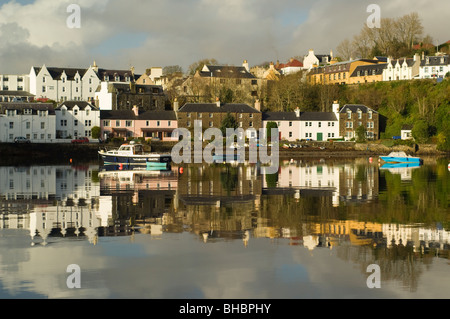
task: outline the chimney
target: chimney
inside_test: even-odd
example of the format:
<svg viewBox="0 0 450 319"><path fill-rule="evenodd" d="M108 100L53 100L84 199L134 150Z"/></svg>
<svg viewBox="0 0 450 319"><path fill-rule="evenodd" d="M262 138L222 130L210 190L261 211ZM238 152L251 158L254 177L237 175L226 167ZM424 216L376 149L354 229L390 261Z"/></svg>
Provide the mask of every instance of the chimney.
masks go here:
<svg viewBox="0 0 450 319"><path fill-rule="evenodd" d="M255 106L254 108L259 111L261 111L261 103L259 99L256 99L255 102Z"/></svg>
<svg viewBox="0 0 450 319"><path fill-rule="evenodd" d="M241 66L246 67L244 68L248 71L246 72L249 72L249 65L247 61L248 60L244 60L243 65Z"/></svg>
<svg viewBox="0 0 450 319"><path fill-rule="evenodd" d="M338 101L334 101L332 106L332 110L336 115L338 119L339 119L338 115L340 110L340 106Z"/></svg>
<svg viewBox="0 0 450 319"><path fill-rule="evenodd" d="M221 106L221 104L219 99L217 96L216 101L216 106L219 107Z"/></svg>
<svg viewBox="0 0 450 319"><path fill-rule="evenodd" d="M177 111L178 113L179 105L177 98L175 98L173 104L173 109L176 113Z"/></svg>
<svg viewBox="0 0 450 319"><path fill-rule="evenodd" d="M139 115L139 109L137 105L134 105L133 107L133 111L136 117Z"/></svg>
<svg viewBox="0 0 450 319"><path fill-rule="evenodd" d="M300 109L297 107L295 110L296 117L299 118L300 116Z"/></svg>
<svg viewBox="0 0 450 319"><path fill-rule="evenodd" d="M422 51L422 60L426 59L425 58L425 53L426 52Z"/></svg>

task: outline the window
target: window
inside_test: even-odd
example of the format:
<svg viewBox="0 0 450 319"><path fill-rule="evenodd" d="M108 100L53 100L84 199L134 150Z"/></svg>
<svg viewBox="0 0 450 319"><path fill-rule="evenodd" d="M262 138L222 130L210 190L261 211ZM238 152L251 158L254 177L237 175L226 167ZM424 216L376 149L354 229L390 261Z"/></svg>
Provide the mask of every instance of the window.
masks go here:
<svg viewBox="0 0 450 319"><path fill-rule="evenodd" d="M41 129L45 129L45 122L41 122Z"/></svg>
<svg viewBox="0 0 450 319"><path fill-rule="evenodd" d="M43 140L45 139L45 134L41 134L40 139Z"/></svg>
<svg viewBox="0 0 450 319"><path fill-rule="evenodd" d="M292 127L292 121L289 122L289 127Z"/></svg>
<svg viewBox="0 0 450 319"><path fill-rule="evenodd" d="M60 122L61 126L67 126L67 120L61 120Z"/></svg>
<svg viewBox="0 0 450 319"><path fill-rule="evenodd" d="M191 122L189 121L187 121L187 127L190 127L191 126Z"/></svg>
<svg viewBox="0 0 450 319"><path fill-rule="evenodd" d="M211 118L213 118L213 113L210 113L209 116Z"/></svg>
<svg viewBox="0 0 450 319"><path fill-rule="evenodd" d="M85 126L91 126L91 120L85 120Z"/></svg>
<svg viewBox="0 0 450 319"><path fill-rule="evenodd" d="M77 116L78 114L78 109L74 109L73 113L74 111L74 116Z"/></svg>
<svg viewBox="0 0 450 319"><path fill-rule="evenodd" d="M361 119L362 117L362 112L360 111L358 111L358 119Z"/></svg>
<svg viewBox="0 0 450 319"><path fill-rule="evenodd" d="M309 125L309 123L307 122L305 122L305 127L308 127Z"/></svg>
<svg viewBox="0 0 450 319"><path fill-rule="evenodd" d="M253 127L253 122L251 120L249 123L249 127Z"/></svg>
<svg viewBox="0 0 450 319"><path fill-rule="evenodd" d="M167 122L169 127L171 126L171 121L169 121Z"/></svg>
<svg viewBox="0 0 450 319"><path fill-rule="evenodd" d="M46 92L46 87L44 86L42 86L42 92Z"/></svg>
<svg viewBox="0 0 450 319"><path fill-rule="evenodd" d="M114 126L119 127L121 126L121 124L120 120L116 120L116 125Z"/></svg>
<svg viewBox="0 0 450 319"><path fill-rule="evenodd" d="M86 109L86 116L89 116L90 112L90 110L88 109Z"/></svg>
<svg viewBox="0 0 450 319"><path fill-rule="evenodd" d="M292 132L289 132L289 137L291 138L293 136Z"/></svg>
<svg viewBox="0 0 450 319"><path fill-rule="evenodd" d="M351 119L352 117L352 113L349 109L349 111L347 111L347 119Z"/></svg>
<svg viewBox="0 0 450 319"><path fill-rule="evenodd" d="M26 122L26 129L30 129L31 125L31 123L30 122Z"/></svg>
<svg viewBox="0 0 450 319"><path fill-rule="evenodd" d="M371 119L372 119L373 114L372 113L370 110L368 113L368 118Z"/></svg>
<svg viewBox="0 0 450 319"><path fill-rule="evenodd" d="M190 118L191 117L191 113L187 113L187 117Z"/></svg>
<svg viewBox="0 0 450 319"><path fill-rule="evenodd" d="M64 87L62 87L62 92L66 92L66 88Z"/></svg>
<svg viewBox="0 0 450 319"><path fill-rule="evenodd" d="M125 126L128 127L132 127L133 125L133 121L128 120L125 122Z"/></svg>
<svg viewBox="0 0 450 319"><path fill-rule="evenodd" d="M105 127L109 127L110 125L110 121L108 120L104 120L103 123L104 128Z"/></svg>
<svg viewBox="0 0 450 319"><path fill-rule="evenodd" d="M14 122L9 122L9 128L12 129L14 128Z"/></svg>
<svg viewBox="0 0 450 319"><path fill-rule="evenodd" d="M321 122L318 122L318 127L321 127Z"/></svg>
<svg viewBox="0 0 450 319"><path fill-rule="evenodd" d="M209 123L209 127L213 127L213 122L211 120Z"/></svg>
<svg viewBox="0 0 450 319"><path fill-rule="evenodd" d="M78 120L74 120L74 126L78 126Z"/></svg>
<svg viewBox="0 0 450 319"><path fill-rule="evenodd" d="M198 118L202 118L202 113L199 113L198 116Z"/></svg>
<svg viewBox="0 0 450 319"><path fill-rule="evenodd" d="M161 126L160 125L160 121L157 121L157 127Z"/></svg>

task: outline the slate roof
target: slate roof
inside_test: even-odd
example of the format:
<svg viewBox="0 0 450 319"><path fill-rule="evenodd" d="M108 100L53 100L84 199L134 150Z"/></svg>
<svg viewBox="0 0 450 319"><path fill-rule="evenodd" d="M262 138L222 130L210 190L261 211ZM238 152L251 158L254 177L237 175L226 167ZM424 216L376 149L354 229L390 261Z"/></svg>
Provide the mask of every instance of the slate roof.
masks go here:
<svg viewBox="0 0 450 319"><path fill-rule="evenodd" d="M337 118L334 112L301 112L300 115L300 120L303 121L337 121Z"/></svg>
<svg viewBox="0 0 450 319"><path fill-rule="evenodd" d="M83 77L86 72L89 69L83 68L67 68L51 67L47 67L47 69L52 78L55 79L60 80L63 73L64 71L67 76L67 80L74 80L76 74L79 73L80 77ZM42 68L38 67L34 67L34 68L36 75L40 72Z"/></svg>
<svg viewBox="0 0 450 319"><path fill-rule="evenodd" d="M397 62L401 67L405 61L405 59L408 67L409 67L413 66L415 62L413 58L400 58L402 59L391 60L391 62L392 66L396 66Z"/></svg>
<svg viewBox="0 0 450 319"><path fill-rule="evenodd" d="M23 103L11 102L9 103L0 103L0 107L1 113L3 113L7 110L16 110L20 112L24 110L28 110L31 109L33 110L32 114L37 114L37 111L42 110L48 110L48 111L50 115L54 115L55 114L54 110L53 105L52 103Z"/></svg>
<svg viewBox="0 0 450 319"><path fill-rule="evenodd" d="M0 92L0 96L11 96L20 97L18 96L27 97L31 97L36 96L28 92L24 91L15 91L3 90L1 91Z"/></svg>
<svg viewBox="0 0 450 319"><path fill-rule="evenodd" d="M262 120L265 121L299 121L301 117L297 117L295 112L263 112L262 116Z"/></svg>
<svg viewBox="0 0 450 319"><path fill-rule="evenodd" d="M250 106L246 104L231 103L225 104L221 104L219 108L215 103L188 103L180 108L179 112L189 112L212 113L219 112L224 113L228 112L233 113L261 113L261 112Z"/></svg>
<svg viewBox="0 0 450 319"><path fill-rule="evenodd" d="M444 56L433 56L425 57L429 59L429 63L425 63L427 62L426 59L422 60L420 65L423 66L441 66L448 65L450 61L449 60L449 56L448 55ZM442 60L443 57L443 63L441 62Z"/></svg>
<svg viewBox="0 0 450 319"><path fill-rule="evenodd" d="M254 75L247 71L246 67L240 66L225 66L209 65L204 66L209 70L207 71L199 71L198 74L202 77L208 77L229 78L240 78L257 79Z"/></svg>
<svg viewBox="0 0 450 319"><path fill-rule="evenodd" d="M360 72L360 76L364 76L365 75L365 71L368 71L368 76L373 75L373 71L375 71L375 75L380 75L384 72L383 71L387 66L386 62L382 64L365 65L357 66L354 71L350 76L351 77L357 77L358 75L358 71Z"/></svg>
<svg viewBox="0 0 450 319"><path fill-rule="evenodd" d="M88 106L89 106L94 110L98 110L98 108L90 103L85 101L66 101L62 103L55 109L59 109L63 106L67 106L65 107L69 110L71 110L76 106L83 110Z"/></svg>
<svg viewBox="0 0 450 319"><path fill-rule="evenodd" d="M102 110L99 117L103 120L133 120L177 120L176 113L173 111L139 111L139 116L138 114L137 118L133 110Z"/></svg>
<svg viewBox="0 0 450 319"><path fill-rule="evenodd" d="M347 105L346 105L341 109L339 113L345 113L348 111L346 110L351 110L351 112L355 113L359 110L357 109L361 110L362 113L367 113L370 111L372 111L374 113L379 113L375 111L364 105L353 104L349 104Z"/></svg>

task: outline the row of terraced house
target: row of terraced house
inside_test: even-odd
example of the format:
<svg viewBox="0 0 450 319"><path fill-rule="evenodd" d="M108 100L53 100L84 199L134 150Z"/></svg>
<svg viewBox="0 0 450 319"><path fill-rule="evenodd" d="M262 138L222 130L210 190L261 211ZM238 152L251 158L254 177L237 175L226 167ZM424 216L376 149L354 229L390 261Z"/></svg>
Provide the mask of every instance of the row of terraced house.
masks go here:
<svg viewBox="0 0 450 319"><path fill-rule="evenodd" d="M364 105L346 105L342 107L336 102L332 105L333 112L302 112L299 108L291 112L262 112L258 101L253 105L238 103L187 103L179 108L177 100L173 106L173 110L147 110L134 106L130 109L102 110L93 104L86 101L66 101L54 108L52 103L14 102L6 102L0 103L0 142L13 142L15 137L23 136L35 143L55 143L70 139L81 137L87 137L94 141L91 130L95 127L100 127L101 131L100 139L106 139L111 137L156 139L164 141L176 141L179 137L173 131L178 128L194 129L194 125L201 123L202 129L211 128L220 128L222 122L227 114L231 114L239 125L246 133L248 138L258 138L260 129L266 129L268 122L276 122L281 140L292 141L306 140L323 141L342 138L350 140L356 137L356 129L360 126L365 126L367 139L379 139L379 116L377 112Z"/></svg>
<svg viewBox="0 0 450 319"><path fill-rule="evenodd" d="M206 65L192 77L181 80L174 91L176 95L183 98L183 105L178 105L177 99L168 100L167 91L171 89L168 79L163 76L161 68L150 68L141 76L132 70L110 70L99 68L95 63L87 69L41 67L32 67L29 76L8 76L8 87L5 91L5 75L0 81L3 85L0 95L0 142L13 142L15 137L23 136L36 143L55 143L86 136L93 141L92 128L97 127L101 128L100 139L104 140L111 137L157 139L168 141L178 140L172 133L177 127L192 130L196 123L201 123L203 129L212 127L219 128L225 116L230 113L241 128L247 132L247 137L254 137L271 122L277 123L281 140L292 141L304 140L325 141L342 138L349 141L356 137L356 129L363 125L368 139L379 139L379 114L365 105L345 105L341 107L337 102L330 106L331 112L305 112L299 109L288 112L262 112L260 98L268 82L281 74L293 73L302 68L302 64L292 58L287 64L271 64L266 70L250 70L246 61L240 66L218 66ZM201 102L206 89L217 97L224 86L240 94L239 103L221 103L218 99L215 103ZM322 60L332 60L331 56L322 56ZM58 102L54 103L45 103L47 99Z"/></svg>

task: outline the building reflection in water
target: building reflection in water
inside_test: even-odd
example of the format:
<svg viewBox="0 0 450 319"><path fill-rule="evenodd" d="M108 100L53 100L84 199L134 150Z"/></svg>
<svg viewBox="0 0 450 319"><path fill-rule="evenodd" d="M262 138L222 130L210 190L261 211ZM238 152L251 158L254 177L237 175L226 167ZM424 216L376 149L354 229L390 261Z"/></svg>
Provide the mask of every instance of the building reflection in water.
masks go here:
<svg viewBox="0 0 450 319"><path fill-rule="evenodd" d="M448 258L450 232L441 227L377 222L372 220L359 219L356 212L365 212L367 217L380 212L380 185L386 186L385 172L366 160L342 161L327 161L321 160L304 162L291 160L283 162L277 174L265 174L265 168L257 165L187 165L182 172L176 167L163 171L154 171L132 167L106 170L95 165L78 167L68 166L0 167L0 228L28 229L32 244L46 244L51 237L84 238L93 244L97 244L99 236L127 236L136 233L147 234L153 238L163 238L164 233L192 232L201 241L208 243L227 240L240 240L248 246L254 238L285 239L289 244L303 246L310 250L320 248L333 249L340 246L341 252L349 247L367 247L371 249L398 249L405 246L412 255L432 251L439 256ZM388 172L401 176L401 182L411 182L411 172Z"/></svg>

